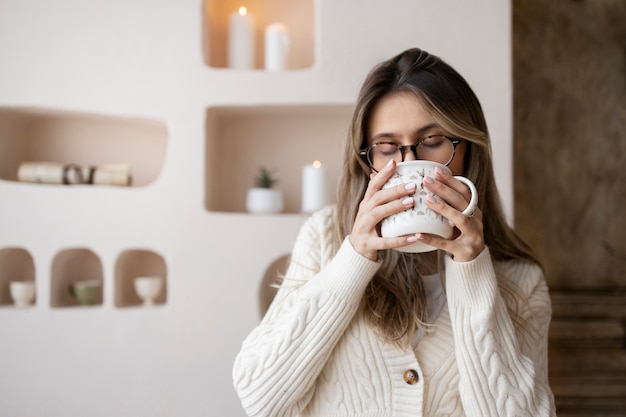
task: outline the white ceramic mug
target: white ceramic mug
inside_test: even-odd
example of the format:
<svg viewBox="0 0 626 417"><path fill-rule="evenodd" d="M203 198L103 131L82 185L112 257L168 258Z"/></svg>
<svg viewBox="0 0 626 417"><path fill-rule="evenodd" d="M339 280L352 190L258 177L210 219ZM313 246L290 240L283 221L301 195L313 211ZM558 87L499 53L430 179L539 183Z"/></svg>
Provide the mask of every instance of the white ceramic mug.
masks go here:
<svg viewBox="0 0 626 417"><path fill-rule="evenodd" d="M413 207L385 218L381 224L381 236L386 237L396 237L419 233L435 234L447 239L451 237L453 232L453 224L441 215L428 208L425 201L430 193L423 185L424 176L435 177L435 167L443 171L452 172L445 166L435 162L424 160L418 160L398 163L394 174L382 188L388 188L405 183L414 182L417 187L413 196L415 203ZM463 214L468 216L474 211L477 201L477 191L473 183L467 178L460 176L453 177L464 183L471 189L471 199ZM407 246L396 248L398 251L415 253L432 251L437 249L420 241Z"/></svg>
<svg viewBox="0 0 626 417"><path fill-rule="evenodd" d="M17 307L24 307L32 304L35 297L35 282L31 281L11 281L10 284L10 295L14 302Z"/></svg>

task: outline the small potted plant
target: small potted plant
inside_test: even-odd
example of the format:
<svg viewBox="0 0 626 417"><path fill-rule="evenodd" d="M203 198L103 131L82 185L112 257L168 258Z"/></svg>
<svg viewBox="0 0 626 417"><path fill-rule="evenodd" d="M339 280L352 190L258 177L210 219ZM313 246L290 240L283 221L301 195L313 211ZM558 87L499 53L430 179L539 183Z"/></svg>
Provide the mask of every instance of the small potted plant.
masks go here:
<svg viewBox="0 0 626 417"><path fill-rule="evenodd" d="M264 167L260 167L259 171L255 179L255 187L248 190L246 202L247 210L252 213L280 213L283 209L283 199L281 191L273 188L278 182L278 181L268 169Z"/></svg>

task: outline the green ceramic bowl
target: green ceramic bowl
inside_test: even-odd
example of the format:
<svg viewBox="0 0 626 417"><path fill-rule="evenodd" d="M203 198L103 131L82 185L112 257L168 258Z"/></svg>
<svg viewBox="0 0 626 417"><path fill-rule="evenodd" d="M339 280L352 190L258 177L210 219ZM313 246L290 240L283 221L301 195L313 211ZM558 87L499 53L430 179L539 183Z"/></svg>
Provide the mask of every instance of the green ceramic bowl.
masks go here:
<svg viewBox="0 0 626 417"><path fill-rule="evenodd" d="M80 305L87 306L95 305L101 301L102 293L102 285L100 281L96 280L87 280L83 281L79 281L72 283L69 287L70 294L77 300Z"/></svg>

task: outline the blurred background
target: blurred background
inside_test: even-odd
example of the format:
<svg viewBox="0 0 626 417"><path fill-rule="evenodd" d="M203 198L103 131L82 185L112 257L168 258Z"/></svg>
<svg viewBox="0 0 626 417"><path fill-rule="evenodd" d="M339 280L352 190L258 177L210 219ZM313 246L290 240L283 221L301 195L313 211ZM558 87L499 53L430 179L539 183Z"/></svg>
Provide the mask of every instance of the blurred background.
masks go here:
<svg viewBox="0 0 626 417"><path fill-rule="evenodd" d="M626 416L626 209L626 66L626 2L617 0L578 1L513 0L514 155L515 221L517 229L535 249L543 261L554 304L554 315L551 330L550 366L551 384L556 396L560 416Z"/></svg>

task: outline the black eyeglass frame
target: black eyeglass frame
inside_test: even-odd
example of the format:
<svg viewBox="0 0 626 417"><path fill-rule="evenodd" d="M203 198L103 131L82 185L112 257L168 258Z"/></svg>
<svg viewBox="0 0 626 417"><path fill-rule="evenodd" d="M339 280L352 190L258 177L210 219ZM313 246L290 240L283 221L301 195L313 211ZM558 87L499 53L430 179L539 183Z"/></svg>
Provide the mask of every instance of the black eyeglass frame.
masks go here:
<svg viewBox="0 0 626 417"><path fill-rule="evenodd" d="M428 139L435 137L443 137L450 141L453 146L453 151L450 159L443 165L447 166L451 163L454 158L456 151L457 145L461 143L462 139L439 134L437 135L430 135L422 138L416 143L412 145L399 145L395 144L401 152L401 162L404 162L406 154L409 150L417 157L417 147L423 142ZM372 162L369 157L369 153L371 149L379 144L375 144L373 145L361 150L359 154L373 171L378 172L374 167ZM379 142L382 143L386 143L388 144L393 142Z"/></svg>

